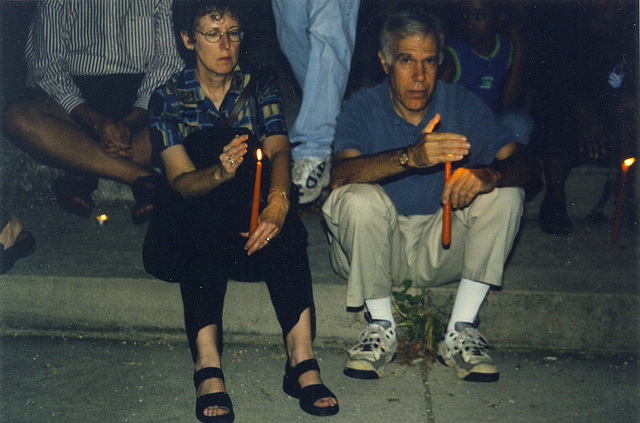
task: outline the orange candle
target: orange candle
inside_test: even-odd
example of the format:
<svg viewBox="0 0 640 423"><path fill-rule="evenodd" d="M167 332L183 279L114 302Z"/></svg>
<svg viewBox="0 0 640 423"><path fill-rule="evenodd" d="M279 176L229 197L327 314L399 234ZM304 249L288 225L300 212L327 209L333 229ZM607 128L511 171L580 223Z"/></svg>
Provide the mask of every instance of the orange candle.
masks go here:
<svg viewBox="0 0 640 423"><path fill-rule="evenodd" d="M451 238L451 207L450 203L448 203L443 205L443 217L442 240L443 245L446 249L449 247ZM433 120L426 130L427 134L428 133L432 132L435 126L439 123L441 116L439 113L436 113ZM445 171L444 182L446 183L451 175L451 162L445 162Z"/></svg>
<svg viewBox="0 0 640 423"><path fill-rule="evenodd" d="M250 227L249 234L253 233L256 229L258 225L259 203L260 195L261 175L262 165L261 161L262 157L262 153L260 149L257 149L256 155L257 157L257 163L255 179L252 206L251 212Z"/></svg>
<svg viewBox="0 0 640 423"><path fill-rule="evenodd" d="M634 164L636 158L629 158L624 160L622 164L622 172L618 187L616 210L615 218L614 223L614 228L612 234L612 242L617 243L619 238L625 204L626 190L625 186L626 184L627 172L630 166Z"/></svg>
<svg viewBox="0 0 640 423"><path fill-rule="evenodd" d="M445 248L447 248L450 246L451 238L451 205L449 202L443 205L443 218L442 239L442 243ZM451 176L451 162L445 162L445 184Z"/></svg>

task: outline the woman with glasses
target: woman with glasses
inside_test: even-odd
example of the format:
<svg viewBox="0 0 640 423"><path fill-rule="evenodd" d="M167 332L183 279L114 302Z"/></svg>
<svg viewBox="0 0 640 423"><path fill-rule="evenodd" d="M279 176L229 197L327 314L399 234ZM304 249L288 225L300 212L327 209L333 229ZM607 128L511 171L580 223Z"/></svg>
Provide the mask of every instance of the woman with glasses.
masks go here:
<svg viewBox="0 0 640 423"><path fill-rule="evenodd" d="M222 333L222 309L227 280L249 267L256 270L254 278L266 282L282 331L287 353L283 391L299 399L302 410L314 415L331 415L338 412L337 398L322 382L312 348L312 329L315 325L311 280L306 249L306 231L294 209L296 201L291 199L290 150L277 82L272 71L252 67L238 61L243 34L239 6L242 2L202 0L174 2L174 25L190 57L190 64L155 92L150 102L151 144L159 150L168 184L184 203L182 219L175 219L163 229L167 233L179 232L180 259L173 265L170 280L180 282L186 329L195 366L196 414L201 422L233 422L234 410L226 389L221 367ZM251 207L258 158L254 157L258 147L264 154L261 161L262 198L257 227L250 231L248 211ZM147 250L144 254L146 268L155 257ZM161 202L158 207L170 207L171 202Z"/></svg>

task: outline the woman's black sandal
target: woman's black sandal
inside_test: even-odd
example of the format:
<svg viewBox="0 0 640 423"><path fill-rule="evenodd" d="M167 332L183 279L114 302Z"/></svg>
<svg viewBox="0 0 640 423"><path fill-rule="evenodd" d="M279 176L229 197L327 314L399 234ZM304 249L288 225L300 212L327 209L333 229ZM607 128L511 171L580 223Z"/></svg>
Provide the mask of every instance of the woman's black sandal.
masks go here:
<svg viewBox="0 0 640 423"><path fill-rule="evenodd" d="M291 368L288 361L285 368L285 374L283 380L283 391L293 397L299 399L300 408L307 413L316 416L329 416L337 414L339 410L339 405L324 407L315 406L315 402L323 398L338 398L323 384L315 384L301 387L298 380L302 374L312 370L320 371L318 363L316 359L308 359L297 364L295 367Z"/></svg>
<svg viewBox="0 0 640 423"><path fill-rule="evenodd" d="M35 240L30 231L22 230L16 239L15 243L10 247L5 250L4 245L0 242L0 275L11 269L17 260L28 256L35 250L36 246Z"/></svg>
<svg viewBox="0 0 640 423"><path fill-rule="evenodd" d="M161 180L160 181L161 176L157 174L153 174L151 175L143 176L139 177L131 184L131 188L135 202L134 206L131 212L132 220L133 224L140 224L148 222L151 220L155 206L157 193Z"/></svg>
<svg viewBox="0 0 640 423"><path fill-rule="evenodd" d="M235 417L231 400L229 396L226 392L217 392L199 396L196 400L196 416L199 421L205 423L232 423ZM194 384L197 389L202 382L211 378L220 378L224 383L224 376L222 370L216 367L206 367L199 370L194 373ZM204 411L210 407L218 407L221 409L227 409L230 411L224 415L212 416L208 416L204 415Z"/></svg>
<svg viewBox="0 0 640 423"><path fill-rule="evenodd" d="M76 173L67 173L57 178L53 183L52 187L56 195L57 202L60 207L69 212L82 217L89 217L95 205L92 194L98 186L99 179L92 175Z"/></svg>

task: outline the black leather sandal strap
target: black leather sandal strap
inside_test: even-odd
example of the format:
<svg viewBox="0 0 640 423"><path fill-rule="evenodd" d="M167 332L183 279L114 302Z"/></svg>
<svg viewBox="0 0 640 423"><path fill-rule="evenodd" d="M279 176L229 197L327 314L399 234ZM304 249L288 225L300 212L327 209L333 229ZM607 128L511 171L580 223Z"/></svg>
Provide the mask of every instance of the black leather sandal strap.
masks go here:
<svg viewBox="0 0 640 423"><path fill-rule="evenodd" d="M308 359L297 364L295 367L288 369L288 377L297 382L297 381L300 376L308 371L315 370L320 372L320 368L316 359Z"/></svg>
<svg viewBox="0 0 640 423"><path fill-rule="evenodd" d="M200 422L228 423L233 422L235 417L231 400L229 396L226 392L218 392L216 393L206 394L196 398L196 416ZM227 409L229 413L217 416L205 416L204 411L210 407L217 407L221 409Z"/></svg>
<svg viewBox="0 0 640 423"><path fill-rule="evenodd" d="M231 411L233 410L233 406L230 397L227 392L219 392L215 393L205 394L196 399L199 409L203 411L207 408L216 406L220 408L225 408Z"/></svg>
<svg viewBox="0 0 640 423"><path fill-rule="evenodd" d="M319 399L324 398L337 398L336 395L323 384L313 384L302 388L301 393L301 401L305 401L312 405Z"/></svg>
<svg viewBox="0 0 640 423"><path fill-rule="evenodd" d="M312 415L319 416L327 416L336 414L339 410L339 405L337 404L333 406L323 407L319 407L315 405L315 402L323 398L337 398L334 393L323 384L314 384L302 388L300 395L299 403L302 410Z"/></svg>
<svg viewBox="0 0 640 423"><path fill-rule="evenodd" d="M217 367L205 367L195 372L193 378L196 389L204 380L212 378L220 378L224 383L224 375L221 369Z"/></svg>

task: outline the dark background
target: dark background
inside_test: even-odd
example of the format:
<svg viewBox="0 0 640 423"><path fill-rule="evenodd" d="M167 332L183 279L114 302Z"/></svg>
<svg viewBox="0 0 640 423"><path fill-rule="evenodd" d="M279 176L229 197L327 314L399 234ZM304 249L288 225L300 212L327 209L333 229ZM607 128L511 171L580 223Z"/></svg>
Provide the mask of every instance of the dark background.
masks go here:
<svg viewBox="0 0 640 423"><path fill-rule="evenodd" d="M540 109L544 109L553 96L546 88L544 80L554 72L547 67L553 60L555 42L575 32L580 23L578 16L584 11L594 7L596 0L511 0L502 2L507 12L504 24L519 23L523 29L527 39L524 94L522 107L532 113L537 126L547 119L540 118ZM443 0L424 0L402 1L380 0L362 0L359 12L356 43L346 96L361 87L377 84L384 76L377 57L379 29L384 18L395 11L408 7L418 6L432 11L442 19L447 38L458 36L459 1ZM0 0L0 108L4 107L23 93L27 70L24 60L24 48L31 18L37 6L37 0ZM276 37L274 20L270 0L239 0L247 4L246 36L243 42L243 54L251 63L271 66L279 73L283 83L285 111L290 124L295 117L295 103L300 101L301 94L287 61L280 51ZM0 138L0 197L4 203L17 204L50 198L50 182L58 171L39 164L7 142L5 138ZM629 20L634 23L629 29L629 36L638 39L638 0L624 0L625 6L629 12Z"/></svg>

